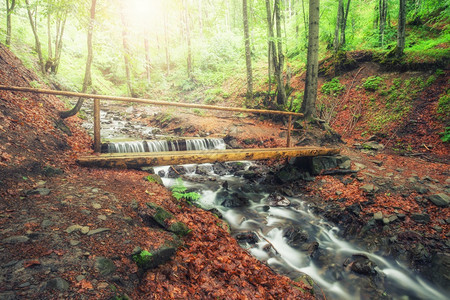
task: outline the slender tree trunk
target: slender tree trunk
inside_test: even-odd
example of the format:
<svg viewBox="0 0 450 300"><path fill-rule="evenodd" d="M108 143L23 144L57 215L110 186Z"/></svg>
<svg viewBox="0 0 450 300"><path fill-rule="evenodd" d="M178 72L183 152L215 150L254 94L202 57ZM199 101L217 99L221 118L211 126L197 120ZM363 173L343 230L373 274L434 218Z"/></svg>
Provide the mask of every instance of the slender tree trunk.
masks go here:
<svg viewBox="0 0 450 300"><path fill-rule="evenodd" d="M385 29L387 17L387 0L379 0L379 38L380 46L384 46L384 41Z"/></svg>
<svg viewBox="0 0 450 300"><path fill-rule="evenodd" d="M406 0L398 0L400 1L399 10L399 17L397 35L397 48L396 55L398 56L402 56L405 46L405 37L406 17Z"/></svg>
<svg viewBox="0 0 450 300"><path fill-rule="evenodd" d="M191 79L193 78L192 71L192 56L191 41L190 30L189 19L189 15L188 4L186 0L183 0L184 3L185 21L186 38L187 42L187 70L188 78Z"/></svg>
<svg viewBox="0 0 450 300"><path fill-rule="evenodd" d="M246 60L247 78L247 102L250 102L253 98L253 86L252 67L251 54L250 43L249 28L248 15L247 0L242 0L243 6L243 23L244 29L245 51Z"/></svg>
<svg viewBox="0 0 450 300"><path fill-rule="evenodd" d="M282 40L281 25L280 4L280 0L275 0L274 7L276 21L277 41L277 48L278 60L276 64L274 64L275 68L277 84L278 95L277 96L277 103L284 106L286 103L286 93L284 83L283 73L284 65L284 56L282 50ZM275 56L274 58L275 62L277 59Z"/></svg>
<svg viewBox="0 0 450 300"><path fill-rule="evenodd" d="M305 117L316 117L316 104L318 80L318 62L319 40L319 36L320 0L309 0L309 37L308 42L307 65L304 98L302 104L301 111L304 113Z"/></svg>
<svg viewBox="0 0 450 300"><path fill-rule="evenodd" d="M58 18L57 23L57 32L55 42L55 54L54 61L52 66L52 70L51 70L53 74L57 74L60 62L61 54L62 54L63 38L65 27L65 26L67 19L67 12L66 10L61 18Z"/></svg>
<svg viewBox="0 0 450 300"><path fill-rule="evenodd" d="M169 42L168 34L167 19L167 12L168 11L164 10L164 29L165 45L165 49L166 67L166 75L169 75L170 71L170 61Z"/></svg>
<svg viewBox="0 0 450 300"><path fill-rule="evenodd" d="M149 45L148 34L147 29L144 34L145 35L144 39L145 57L145 66L146 72L147 82L150 86L151 82L151 71L150 56Z"/></svg>
<svg viewBox="0 0 450 300"><path fill-rule="evenodd" d="M134 92L132 87L131 74L131 67L129 57L130 59L131 54L129 49L128 40L128 26L126 18L123 7L121 9L122 31L122 39L124 55L124 60L126 76L127 84L128 95L131 97L134 97Z"/></svg>
<svg viewBox="0 0 450 300"><path fill-rule="evenodd" d="M302 6L303 18L304 24L304 28L305 46L308 42L308 23L307 16L304 3L305 0L301 0Z"/></svg>
<svg viewBox="0 0 450 300"><path fill-rule="evenodd" d="M351 0L348 0L347 5L345 9L345 14L344 11L344 7L342 7L343 11L342 10L343 16L343 17L341 25L341 32L340 45L342 46L346 44L346 29L348 17L349 9Z"/></svg>
<svg viewBox="0 0 450 300"><path fill-rule="evenodd" d="M51 11L52 9L50 1L48 4L47 21L47 25L48 43L48 60L51 60L53 56L52 43L51 24L51 15L52 15Z"/></svg>
<svg viewBox="0 0 450 300"><path fill-rule="evenodd" d="M275 69L276 59L277 56L275 47L274 38L273 25L272 18L271 5L270 0L265 0L266 6L266 10L268 29L268 71L269 81L268 94L270 97L271 91L271 86L272 78L271 74L273 69Z"/></svg>
<svg viewBox="0 0 450 300"><path fill-rule="evenodd" d="M81 93L86 93L88 87L92 84L91 73L91 68L93 57L93 34L95 21L96 5L96 0L91 0L90 16L90 20L88 28L87 39L87 48L88 52L83 83L82 89ZM72 110L60 112L60 117L64 119L75 115L81 108L85 98L79 98L76 104Z"/></svg>
<svg viewBox="0 0 450 300"><path fill-rule="evenodd" d="M28 15L31 27L32 27L33 34L35 38L35 45L36 51L38 55L40 68L42 73L45 73L45 68L41 45L37 30L37 25L35 19L33 19L33 13L31 10L30 3L29 5L29 0L25 0ZM34 12L34 17L36 17L37 13L37 7Z"/></svg>
<svg viewBox="0 0 450 300"><path fill-rule="evenodd" d="M334 40L333 47L335 52L338 52L341 44L340 39L340 34L342 14L343 9L342 8L343 4L343 0L339 0L338 4L337 15L336 23Z"/></svg>
<svg viewBox="0 0 450 300"><path fill-rule="evenodd" d="M16 0L12 0L10 4L10 0L6 0L7 16L6 14L7 28L5 44L8 48L9 47L11 43L12 31L12 14L14 10L16 4Z"/></svg>

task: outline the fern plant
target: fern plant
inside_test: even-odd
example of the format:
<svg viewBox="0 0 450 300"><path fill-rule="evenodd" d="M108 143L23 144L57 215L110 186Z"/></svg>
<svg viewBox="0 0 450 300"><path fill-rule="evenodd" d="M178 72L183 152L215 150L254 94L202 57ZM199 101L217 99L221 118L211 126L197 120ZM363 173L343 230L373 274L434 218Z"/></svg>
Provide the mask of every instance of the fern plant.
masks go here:
<svg viewBox="0 0 450 300"><path fill-rule="evenodd" d="M183 182L181 178L178 178L175 185L172 188L172 195L178 200L183 199L183 198L189 201L194 201L198 200L200 196L198 193L194 192L187 192L187 188L185 187Z"/></svg>

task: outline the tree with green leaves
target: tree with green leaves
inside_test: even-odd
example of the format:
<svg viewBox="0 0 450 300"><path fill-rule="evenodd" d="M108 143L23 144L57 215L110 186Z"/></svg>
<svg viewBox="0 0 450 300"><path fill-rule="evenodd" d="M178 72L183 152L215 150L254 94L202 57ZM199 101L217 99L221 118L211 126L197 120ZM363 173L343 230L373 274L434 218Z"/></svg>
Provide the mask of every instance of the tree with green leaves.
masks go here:
<svg viewBox="0 0 450 300"><path fill-rule="evenodd" d="M84 77L82 89L81 93L87 93L88 87L92 85L91 68L92 63L93 59L93 35L95 22L96 10L96 0L91 0L90 16L87 35L87 50L88 54L87 57ZM73 116L78 113L82 106L85 98L79 98L75 106L71 110L60 112L60 117L64 119Z"/></svg>

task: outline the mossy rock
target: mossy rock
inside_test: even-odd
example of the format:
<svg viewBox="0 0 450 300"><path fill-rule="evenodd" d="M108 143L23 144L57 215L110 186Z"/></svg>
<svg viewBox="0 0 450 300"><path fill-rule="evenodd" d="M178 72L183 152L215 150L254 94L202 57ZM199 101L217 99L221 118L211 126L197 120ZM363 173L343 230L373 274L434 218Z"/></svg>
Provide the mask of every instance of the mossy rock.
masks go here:
<svg viewBox="0 0 450 300"><path fill-rule="evenodd" d="M133 255L133 260L135 261L139 268L145 271L151 269L155 268L167 262L172 259L175 254L177 249L174 247L163 247L152 252L142 251L138 254Z"/></svg>
<svg viewBox="0 0 450 300"><path fill-rule="evenodd" d="M167 222L175 217L170 213L163 208L153 203L147 203L147 206L152 209L156 211L155 212L152 216L153 219L160 225L165 228L167 227Z"/></svg>
<svg viewBox="0 0 450 300"><path fill-rule="evenodd" d="M168 229L168 230L174 233L178 236L184 236L188 234L191 231L184 223L180 222L174 222Z"/></svg>

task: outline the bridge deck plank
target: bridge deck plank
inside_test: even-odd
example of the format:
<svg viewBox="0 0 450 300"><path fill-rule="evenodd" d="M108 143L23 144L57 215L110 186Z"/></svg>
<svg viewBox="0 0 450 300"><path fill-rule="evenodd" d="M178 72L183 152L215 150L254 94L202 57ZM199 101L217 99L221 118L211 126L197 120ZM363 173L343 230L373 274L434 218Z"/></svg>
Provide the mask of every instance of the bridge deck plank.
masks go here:
<svg viewBox="0 0 450 300"><path fill-rule="evenodd" d="M339 153L341 149L335 148L309 147L279 148L232 149L222 150L186 151L154 152L128 153L117 153L83 156L78 158L78 163L83 166L114 168L137 168L145 166L156 166L203 163L250 160L260 160L273 158L278 159L290 157L308 157L326 155L334 155Z"/></svg>

